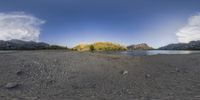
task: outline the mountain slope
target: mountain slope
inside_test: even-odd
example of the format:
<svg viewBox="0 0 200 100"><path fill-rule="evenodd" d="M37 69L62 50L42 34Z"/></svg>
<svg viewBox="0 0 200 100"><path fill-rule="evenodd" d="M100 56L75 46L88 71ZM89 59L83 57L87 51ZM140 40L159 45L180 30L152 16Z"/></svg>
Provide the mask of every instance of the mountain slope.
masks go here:
<svg viewBox="0 0 200 100"><path fill-rule="evenodd" d="M129 51L130 50L149 50L153 49L153 48L149 46L145 43L141 43L143 44L131 45L127 47Z"/></svg>
<svg viewBox="0 0 200 100"><path fill-rule="evenodd" d="M38 42L28 41L14 40L4 41L0 40L0 50L35 50L50 49L63 49L65 48L66 50L66 47L57 46L53 45L49 45L49 44L42 42Z"/></svg>
<svg viewBox="0 0 200 100"><path fill-rule="evenodd" d="M161 47L158 49L163 50L200 50L200 41L192 41L188 43L180 43L174 44L170 44L166 46Z"/></svg>

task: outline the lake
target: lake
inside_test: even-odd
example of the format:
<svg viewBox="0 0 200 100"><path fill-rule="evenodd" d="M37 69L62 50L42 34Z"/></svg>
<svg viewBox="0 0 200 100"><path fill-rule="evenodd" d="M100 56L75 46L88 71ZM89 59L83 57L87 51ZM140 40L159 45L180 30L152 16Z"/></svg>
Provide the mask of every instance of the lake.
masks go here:
<svg viewBox="0 0 200 100"><path fill-rule="evenodd" d="M136 50L134 51L129 51L115 52L110 51L106 52L102 52L102 53L109 54L118 54L122 55L137 56L143 56L152 55L165 54L169 55L174 54L193 54L200 53L200 50L196 51L198 50L194 51L190 50ZM14 53L18 52L14 50L10 50L6 51L0 50L0 54Z"/></svg>
<svg viewBox="0 0 200 100"><path fill-rule="evenodd" d="M16 52L17 51L11 50L0 50L0 54L4 54Z"/></svg>
<svg viewBox="0 0 200 100"><path fill-rule="evenodd" d="M200 53L200 51L196 51L182 50L140 50L136 51L124 51L119 53L125 55L138 56L142 56L151 55L166 54L168 55L173 54L193 54Z"/></svg>

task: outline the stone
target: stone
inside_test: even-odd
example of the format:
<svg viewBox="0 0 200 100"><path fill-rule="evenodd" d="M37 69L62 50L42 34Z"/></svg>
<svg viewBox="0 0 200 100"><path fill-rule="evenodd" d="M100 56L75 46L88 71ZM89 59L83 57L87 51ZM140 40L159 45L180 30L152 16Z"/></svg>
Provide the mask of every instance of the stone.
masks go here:
<svg viewBox="0 0 200 100"><path fill-rule="evenodd" d="M127 75L128 73L128 71L126 70L122 72L122 75Z"/></svg>
<svg viewBox="0 0 200 100"><path fill-rule="evenodd" d="M20 70L16 72L16 75L20 76L20 74L21 76L24 72Z"/></svg>
<svg viewBox="0 0 200 100"><path fill-rule="evenodd" d="M15 88L19 86L20 85L14 82L10 82L12 83L7 83L5 86L5 88L10 89Z"/></svg>
<svg viewBox="0 0 200 100"><path fill-rule="evenodd" d="M176 70L175 68L176 72L180 72L180 69L176 68Z"/></svg>
<svg viewBox="0 0 200 100"><path fill-rule="evenodd" d="M146 74L145 76L146 78L150 78L152 76L150 74Z"/></svg>

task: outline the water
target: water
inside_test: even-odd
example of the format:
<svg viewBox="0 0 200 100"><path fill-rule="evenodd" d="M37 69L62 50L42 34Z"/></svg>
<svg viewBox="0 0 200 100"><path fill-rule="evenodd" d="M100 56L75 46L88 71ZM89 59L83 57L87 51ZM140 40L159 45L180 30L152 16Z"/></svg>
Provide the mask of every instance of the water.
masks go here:
<svg viewBox="0 0 200 100"><path fill-rule="evenodd" d="M133 56L143 56L154 55L165 54L169 55L176 54L195 54L199 53L200 55L200 50L198 51L184 50L136 50L134 51L130 51L116 52L105 52L103 53L110 54L119 54ZM0 54L13 53L17 52L15 51L11 51L13 50L9 51L4 51L0 50Z"/></svg>
<svg viewBox="0 0 200 100"><path fill-rule="evenodd" d="M17 51L9 50L0 50L0 54L4 54L16 52Z"/></svg>
<svg viewBox="0 0 200 100"><path fill-rule="evenodd" d="M142 51L128 51L120 52L120 54L126 55L137 56L141 56L152 55L165 54L169 55L174 54L193 54L200 53L200 51L195 51L183 50L185 51L181 50L148 50L144 51L140 50Z"/></svg>

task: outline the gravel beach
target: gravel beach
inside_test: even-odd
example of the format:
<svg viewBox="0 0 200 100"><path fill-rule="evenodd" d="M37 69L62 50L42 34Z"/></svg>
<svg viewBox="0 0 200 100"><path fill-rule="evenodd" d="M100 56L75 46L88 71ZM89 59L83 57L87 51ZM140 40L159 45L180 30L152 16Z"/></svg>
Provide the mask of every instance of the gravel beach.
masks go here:
<svg viewBox="0 0 200 100"><path fill-rule="evenodd" d="M143 56L134 57L122 55L107 54L86 52L62 51L56 50L58 51L18 51L0 52L0 100L200 100L200 54L176 55L165 55Z"/></svg>

